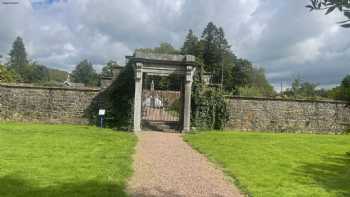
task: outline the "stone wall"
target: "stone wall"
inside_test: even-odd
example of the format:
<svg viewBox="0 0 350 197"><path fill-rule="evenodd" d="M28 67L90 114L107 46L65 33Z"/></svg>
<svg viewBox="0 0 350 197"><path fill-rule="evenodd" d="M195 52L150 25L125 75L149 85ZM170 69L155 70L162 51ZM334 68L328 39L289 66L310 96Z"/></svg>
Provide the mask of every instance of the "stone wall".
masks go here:
<svg viewBox="0 0 350 197"><path fill-rule="evenodd" d="M258 131L294 132L327 133L340 133L347 129L350 122L350 109L345 102L325 101L291 100L257 98L230 97L227 100L229 104L230 119L226 127L227 130Z"/></svg>
<svg viewBox="0 0 350 197"><path fill-rule="evenodd" d="M38 122L83 124L88 123L88 119L86 115L88 109L91 103L98 93L100 89L86 88L76 88L54 87L43 87L27 85L9 84L0 84L0 121L25 121Z"/></svg>
<svg viewBox="0 0 350 197"><path fill-rule="evenodd" d="M289 100L260 98L230 97L227 100L229 108L230 118L226 126L226 130L259 131L296 132L335 133L343 132L348 126L350 122L350 109L345 102L325 101ZM9 84L0 84L0 121L22 121L56 123L61 123L84 124L88 123L88 113L91 108L95 110L100 96L100 89L88 88L43 87L27 85Z"/></svg>

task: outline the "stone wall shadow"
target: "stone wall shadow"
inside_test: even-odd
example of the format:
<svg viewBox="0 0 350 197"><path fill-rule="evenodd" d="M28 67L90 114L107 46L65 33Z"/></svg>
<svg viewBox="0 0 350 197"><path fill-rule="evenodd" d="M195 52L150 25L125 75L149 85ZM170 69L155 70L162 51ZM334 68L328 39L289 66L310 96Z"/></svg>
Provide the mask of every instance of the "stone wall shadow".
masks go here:
<svg viewBox="0 0 350 197"><path fill-rule="evenodd" d="M314 184L318 185L328 191L335 192L344 196L350 196L350 153L339 155L335 155L324 157L321 162L317 163L305 163L297 169L295 173L299 176L304 176L312 178L312 183L303 181L302 179L299 180L301 184L308 184L306 185Z"/></svg>
<svg viewBox="0 0 350 197"><path fill-rule="evenodd" d="M106 109L106 115L105 119L106 127L115 128L121 130L129 130L132 128L133 114L134 86L135 86L134 74L134 70L131 64L127 64L121 71L119 75L113 82L110 86L105 89L101 90L98 94L92 101L88 108L84 112L86 118L88 118L90 124L95 125L99 125L98 112L99 109Z"/></svg>
<svg viewBox="0 0 350 197"><path fill-rule="evenodd" d="M56 186L39 187L34 184L14 175L9 176L0 177L0 196L3 197L95 197L99 196L108 197L122 197L127 196L123 186L118 184L112 183L104 183L93 181L89 181L85 182L57 184Z"/></svg>

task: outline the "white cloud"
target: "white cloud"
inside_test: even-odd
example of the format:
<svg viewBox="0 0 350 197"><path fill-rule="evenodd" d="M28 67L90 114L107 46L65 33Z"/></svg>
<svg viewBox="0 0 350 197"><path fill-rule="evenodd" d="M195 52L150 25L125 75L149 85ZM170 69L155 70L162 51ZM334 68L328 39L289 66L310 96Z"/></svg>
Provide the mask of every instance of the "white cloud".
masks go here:
<svg viewBox="0 0 350 197"><path fill-rule="evenodd" d="M124 63L124 56L132 53L135 48L148 47L153 47L164 41L170 42L177 47L181 47L185 35L190 27L199 35L209 21L223 27L234 52L239 56L249 59L254 63L265 68L269 79L272 83L277 84L282 80L289 80L294 73L299 73L306 79L326 85L338 83L345 74L350 72L350 39L347 30L338 27L335 23L343 18L340 14L332 14L324 17L322 13L310 12L304 7L307 1L303 0L284 1L276 0L241 0L237 1L227 0L198 0L194 1L178 0L131 0L127 1L117 0L79 0L57 1L53 4L49 4L39 9L33 9L28 0L22 0L20 5L8 7L0 4L0 54L7 54L15 37L19 35L23 37L30 57L48 66L70 70L81 60L87 58L97 65L102 65L110 59L116 59L120 63Z"/></svg>

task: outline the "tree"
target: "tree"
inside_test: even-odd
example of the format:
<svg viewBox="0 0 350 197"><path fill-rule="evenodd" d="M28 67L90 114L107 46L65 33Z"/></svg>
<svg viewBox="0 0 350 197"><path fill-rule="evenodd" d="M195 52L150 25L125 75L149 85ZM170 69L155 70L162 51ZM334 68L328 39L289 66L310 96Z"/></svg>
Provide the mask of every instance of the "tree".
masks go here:
<svg viewBox="0 0 350 197"><path fill-rule="evenodd" d="M102 76L111 77L113 76L113 67L119 66L116 61L112 60L110 60L104 68L103 66L102 72Z"/></svg>
<svg viewBox="0 0 350 197"><path fill-rule="evenodd" d="M180 54L180 51L179 51L173 47L170 43L165 42L161 42L159 47L151 48L144 48L136 49L136 51L139 51L148 53L152 53L167 54Z"/></svg>
<svg viewBox="0 0 350 197"><path fill-rule="evenodd" d="M161 42L159 47L154 48L154 52L156 53L160 53L175 54L179 54L180 52L176 49L169 43L165 42Z"/></svg>
<svg viewBox="0 0 350 197"><path fill-rule="evenodd" d="M232 69L232 89L236 89L239 87L243 87L247 85L251 85L252 79L253 66L252 65L248 60L242 59L238 59L235 63Z"/></svg>
<svg viewBox="0 0 350 197"><path fill-rule="evenodd" d="M197 57L197 59L200 55L200 49L198 37L195 35L194 34L192 30L190 29L185 39L185 41L182 48L181 49L181 53L185 55L193 55Z"/></svg>
<svg viewBox="0 0 350 197"><path fill-rule="evenodd" d="M24 81L30 83L41 83L49 81L49 69L45 66L41 65L36 62L33 62L26 67L26 72L23 77Z"/></svg>
<svg viewBox="0 0 350 197"><path fill-rule="evenodd" d="M225 37L223 29L220 26L219 28L210 21L202 33L202 37L200 43L202 50L202 57L205 71L211 73L213 82L218 84L222 82L222 78L224 73L225 61L224 63L225 56L228 56L232 54L230 47Z"/></svg>
<svg viewBox="0 0 350 197"><path fill-rule="evenodd" d="M83 60L77 65L75 69L72 73L73 82L86 84L84 85L88 86L96 86L98 83L98 76L91 63L87 60Z"/></svg>
<svg viewBox="0 0 350 197"><path fill-rule="evenodd" d="M301 84L300 91L302 96L308 98L315 98L317 94L316 87L317 89L318 84L313 83L309 82L305 82Z"/></svg>
<svg viewBox="0 0 350 197"><path fill-rule="evenodd" d="M326 15L332 12L337 9L338 11L343 13L343 15L348 19L340 22L338 23L340 23L342 27L349 28L350 28L350 1L348 0L310 0L310 4L305 6L311 10L309 11L318 10L325 10L325 13Z"/></svg>
<svg viewBox="0 0 350 197"><path fill-rule="evenodd" d="M5 66L0 64L0 83L5 83L14 82L16 77L15 73L13 72L15 71L8 70Z"/></svg>
<svg viewBox="0 0 350 197"><path fill-rule="evenodd" d="M208 72L214 72L215 70L215 66L219 66L220 63L222 63L220 54L223 51L220 51L220 47L218 41L218 35L219 31L217 27L211 22L209 22L202 34L201 40L202 50L203 50L202 55L203 61L205 65L205 70Z"/></svg>
<svg viewBox="0 0 350 197"><path fill-rule="evenodd" d="M27 55L26 50L24 45L23 40L21 37L17 37L12 46L12 48L9 54L10 58L9 62L8 64L10 69L14 70L21 79L24 75L25 75L27 70L26 70L29 62L27 58Z"/></svg>
<svg viewBox="0 0 350 197"><path fill-rule="evenodd" d="M274 90L272 85L270 85L270 84L266 78L265 74L265 70L262 68L257 68L253 67L253 69L252 76L250 77L252 81L251 84L252 87L255 87L259 89L262 96L269 97L276 95L276 93Z"/></svg>
<svg viewBox="0 0 350 197"><path fill-rule="evenodd" d="M238 59L235 54L231 51L231 47L225 37L225 34L223 28L217 26L210 21L204 30L200 40L190 29L185 39L181 52L183 54L191 54L196 56L198 63L202 65L201 69L202 75L205 73L209 73L211 77L211 84L222 84L224 90L230 93L239 94L238 88L242 87L257 88L262 91L258 95L270 96L275 94L273 88L266 79L264 70L255 68L249 60L242 59Z"/></svg>
<svg viewBox="0 0 350 197"><path fill-rule="evenodd" d="M291 92L295 98L296 97L299 95L300 95L301 80L300 77L297 77L297 79L296 77L292 83Z"/></svg>
<svg viewBox="0 0 350 197"><path fill-rule="evenodd" d="M301 77L299 76L297 76L292 83L292 87L291 88L286 90L285 93L287 96L291 96L295 98L316 98L316 96L318 96L320 92L317 90L316 89L318 85L318 84L313 83L309 82L302 82Z"/></svg>
<svg viewBox="0 0 350 197"><path fill-rule="evenodd" d="M341 85L339 87L338 94L336 95L336 99L348 101L350 101L350 75L346 75L348 76L345 76L341 83Z"/></svg>

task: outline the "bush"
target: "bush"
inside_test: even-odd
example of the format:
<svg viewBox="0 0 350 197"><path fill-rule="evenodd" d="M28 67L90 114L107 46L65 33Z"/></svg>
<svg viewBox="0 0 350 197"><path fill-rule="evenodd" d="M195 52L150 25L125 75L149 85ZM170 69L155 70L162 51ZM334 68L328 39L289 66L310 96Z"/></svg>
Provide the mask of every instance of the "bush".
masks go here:
<svg viewBox="0 0 350 197"><path fill-rule="evenodd" d="M0 83L5 83L14 82L16 77L16 75L12 70L8 70L5 66L0 64Z"/></svg>
<svg viewBox="0 0 350 197"><path fill-rule="evenodd" d="M252 87L247 86L243 87L240 87L238 90L240 96L253 97L262 97L263 95L259 88L255 87Z"/></svg>

